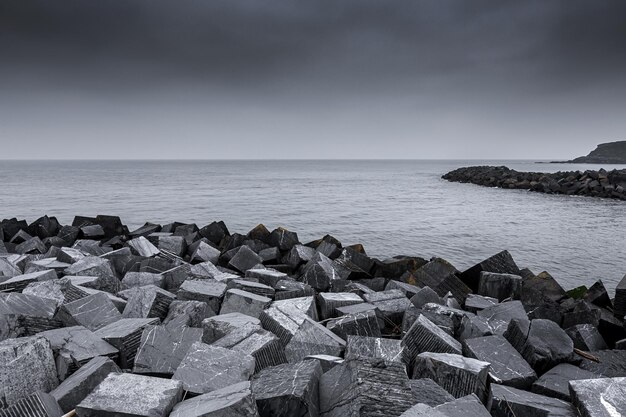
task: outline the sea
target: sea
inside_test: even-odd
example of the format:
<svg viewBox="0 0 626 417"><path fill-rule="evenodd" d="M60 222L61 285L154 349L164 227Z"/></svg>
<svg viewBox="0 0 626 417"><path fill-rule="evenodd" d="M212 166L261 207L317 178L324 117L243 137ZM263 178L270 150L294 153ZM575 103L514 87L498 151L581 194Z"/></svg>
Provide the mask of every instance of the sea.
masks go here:
<svg viewBox="0 0 626 417"><path fill-rule="evenodd" d="M297 232L301 242L308 242L330 233L345 245L362 243L368 254L381 259L398 255L444 258L463 270L504 249L508 249L520 267L527 267L536 273L547 271L567 289L592 284L600 278L611 291L626 273L626 202L606 199L545 194L448 182L440 178L444 173L459 167L474 165L505 165L515 170L547 172L596 169L601 166L582 164L548 164L516 160L261 160L130 161L21 161L0 161L0 218L18 218L32 221L45 214L57 217L62 224L70 224L75 215L94 216L98 214L118 215L131 229L145 223L194 222L201 227L215 220L224 220L231 232L245 233L261 222L271 229L281 226ZM605 169L626 168L626 166L611 165Z"/></svg>

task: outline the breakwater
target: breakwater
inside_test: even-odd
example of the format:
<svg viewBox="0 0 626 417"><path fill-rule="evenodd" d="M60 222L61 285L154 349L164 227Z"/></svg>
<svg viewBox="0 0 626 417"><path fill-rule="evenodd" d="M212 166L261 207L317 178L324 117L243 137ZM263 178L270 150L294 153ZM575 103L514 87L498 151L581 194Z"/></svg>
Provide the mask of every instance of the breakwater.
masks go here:
<svg viewBox="0 0 626 417"><path fill-rule="evenodd" d="M603 169L596 171L591 170L583 171L574 171L550 173L534 172L521 172L502 166L474 166L460 168L444 174L442 178L452 182L471 183L484 186L527 190L551 194L559 194L598 197L626 200L626 169L607 171Z"/></svg>
<svg viewBox="0 0 626 417"><path fill-rule="evenodd" d="M148 223L131 232L116 216L76 217L71 225L62 225L53 217L44 216L31 223L13 218L0 224L0 416L28 415L54 417L75 411L79 417L92 416L302 416L465 416L556 415L568 417L614 415L614 410L626 410L626 397L614 393L626 391L626 332L623 321L626 310L626 276L611 295L599 279L588 286L565 290L548 272L531 271L518 264L505 249L461 272L445 259L401 255L385 259L372 258L359 243L346 245L329 234L310 242L300 242L297 233L280 227L271 231L261 224L245 233L232 233L222 221L205 225Z"/></svg>

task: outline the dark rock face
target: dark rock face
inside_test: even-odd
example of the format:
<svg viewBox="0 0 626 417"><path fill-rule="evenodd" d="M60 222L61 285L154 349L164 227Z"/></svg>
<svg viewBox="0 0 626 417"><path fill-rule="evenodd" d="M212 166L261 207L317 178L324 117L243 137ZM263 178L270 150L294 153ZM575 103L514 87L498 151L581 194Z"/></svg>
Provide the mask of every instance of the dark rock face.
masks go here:
<svg viewBox="0 0 626 417"><path fill-rule="evenodd" d="M601 379L596 379L578 380L570 382L570 388L573 399L573 403L580 412L582 417L620 416L626 409L626 378L605 378Z"/></svg>
<svg viewBox="0 0 626 417"><path fill-rule="evenodd" d="M599 376L591 372L582 369L574 365L562 363L556 366L544 374L536 381L532 385L532 392L564 400L569 402L571 399L569 387L569 382L577 380L599 378Z"/></svg>
<svg viewBox="0 0 626 417"><path fill-rule="evenodd" d="M173 375L192 345L196 342L200 342L202 337L202 329L183 326L147 326L143 331L140 344L135 358L133 372L139 374L160 375L169 376Z"/></svg>
<svg viewBox="0 0 626 417"><path fill-rule="evenodd" d="M19 417L23 416L34 417L62 417L63 413L56 400L50 395L39 391L26 397L21 399L12 405L4 409L0 409L0 417Z"/></svg>
<svg viewBox="0 0 626 417"><path fill-rule="evenodd" d="M252 393L250 382L245 381L222 388L184 401L176 405L169 417L208 417L213 416L218 417L222 416L227 417L255 417L259 415L256 402Z"/></svg>
<svg viewBox="0 0 626 417"><path fill-rule="evenodd" d="M413 379L409 381L409 383L414 394L417 403L422 403L433 407L454 400L454 397L443 388L431 379L429 378L423 378L421 379Z"/></svg>
<svg viewBox="0 0 626 417"><path fill-rule="evenodd" d="M346 360L367 358L380 359L387 361L404 363L403 348L400 340L386 339L379 337L349 336L347 340L345 356Z"/></svg>
<svg viewBox="0 0 626 417"><path fill-rule="evenodd" d="M605 164L626 164L626 141L618 141L614 142L604 143L598 145L596 149L592 151L586 156L579 157L567 162L576 163Z"/></svg>
<svg viewBox="0 0 626 417"><path fill-rule="evenodd" d="M479 287L481 272L487 272L505 274L519 275L520 271L518 267L509 252L505 250L479 263L460 274L461 280L473 291L477 291ZM487 287L486 282L484 287Z"/></svg>
<svg viewBox="0 0 626 417"><path fill-rule="evenodd" d="M475 166L456 169L446 174L442 178L453 182L470 183L485 186L512 189L520 189L551 194L557 194L576 195L609 198L621 200L626 200L626 170L613 170L608 172L603 169L598 171L545 173L535 172L519 172L503 166L498 167L490 166Z"/></svg>
<svg viewBox="0 0 626 417"><path fill-rule="evenodd" d="M535 417L539 416L562 417L577 417L578 413L570 403L558 399L532 393L514 388L492 383L488 407L493 417L509 417L513 415L516 417Z"/></svg>

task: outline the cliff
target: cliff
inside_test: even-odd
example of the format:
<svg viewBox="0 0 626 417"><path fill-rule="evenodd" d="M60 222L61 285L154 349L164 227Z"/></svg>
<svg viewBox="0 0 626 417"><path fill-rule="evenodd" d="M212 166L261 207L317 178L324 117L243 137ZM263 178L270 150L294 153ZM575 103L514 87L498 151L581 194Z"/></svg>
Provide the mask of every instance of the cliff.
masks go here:
<svg viewBox="0 0 626 417"><path fill-rule="evenodd" d="M599 144L596 149L591 152L586 156L582 156L566 162L577 163L610 164L626 164L626 141L616 141L607 143Z"/></svg>

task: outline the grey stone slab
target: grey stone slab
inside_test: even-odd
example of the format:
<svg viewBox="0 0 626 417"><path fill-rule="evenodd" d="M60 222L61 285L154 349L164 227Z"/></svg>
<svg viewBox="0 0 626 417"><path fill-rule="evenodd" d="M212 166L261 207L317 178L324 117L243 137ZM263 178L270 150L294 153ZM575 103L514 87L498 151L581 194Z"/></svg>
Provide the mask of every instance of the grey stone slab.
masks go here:
<svg viewBox="0 0 626 417"><path fill-rule="evenodd" d="M220 314L225 314L237 312L258 318L261 312L271 304L272 300L269 298L238 289L228 289L226 293L220 309Z"/></svg>
<svg viewBox="0 0 626 417"><path fill-rule="evenodd" d="M151 325L144 328L139 347L134 362L133 372L140 374L158 375L169 376L173 375L192 345L197 342L200 342L202 337L202 329L183 326L164 326L166 325L154 326Z"/></svg>
<svg viewBox="0 0 626 417"><path fill-rule="evenodd" d="M310 260L305 265L302 270L302 274L299 279L304 283L309 285L318 292L323 292L328 290L331 286L332 281L342 279L332 260L319 252L316 252Z"/></svg>
<svg viewBox="0 0 626 417"><path fill-rule="evenodd" d="M581 350L588 351L605 350L609 348L596 326L589 324L580 324L567 328L566 332L574 343L574 347Z"/></svg>
<svg viewBox="0 0 626 417"><path fill-rule="evenodd" d="M475 314L461 309L439 304L433 303L426 303L423 307L424 314L428 313L442 316L446 316L452 319L455 331L455 334L464 316L465 317L471 317ZM430 321L433 321L432 317Z"/></svg>
<svg viewBox="0 0 626 417"><path fill-rule="evenodd" d="M479 280L477 292L480 295L492 297L500 301L507 299L519 299L520 297L522 286L522 277L519 275L481 271L479 275Z"/></svg>
<svg viewBox="0 0 626 417"><path fill-rule="evenodd" d="M78 249L66 247L63 247L59 249L56 258L57 260L64 263L72 264L87 256L87 254Z"/></svg>
<svg viewBox="0 0 626 417"><path fill-rule="evenodd" d="M57 307L56 301L32 295L17 293L0 293L0 340L15 337L31 335L47 330L62 327L62 322L54 318Z"/></svg>
<svg viewBox="0 0 626 417"><path fill-rule="evenodd" d="M264 284L256 281L251 281L257 278L247 278L245 279L232 279L227 281L227 289L237 289L249 292L254 294L272 299L274 297L275 291L273 287Z"/></svg>
<svg viewBox="0 0 626 417"><path fill-rule="evenodd" d="M487 406L493 417L509 417L513 415L516 417L535 417L539 416L560 417L578 417L578 414L573 406L569 403L561 400L498 384L492 384L491 387L489 400Z"/></svg>
<svg viewBox="0 0 626 417"><path fill-rule="evenodd" d="M113 293L120 291L121 285L119 279L117 279L112 265L109 260L95 256L89 256L79 260L71 265L64 271L65 275L72 276L91 276L98 277L93 287L94 288Z"/></svg>
<svg viewBox="0 0 626 417"><path fill-rule="evenodd" d="M259 319L263 327L276 335L280 340L283 345L287 345L304 321L307 316L306 311L299 306L298 299L290 299L275 302L267 309L260 313Z"/></svg>
<svg viewBox="0 0 626 417"><path fill-rule="evenodd" d="M115 416L134 417L167 417L174 406L181 400L183 391L182 383L172 380L125 373L110 373L101 384L76 407L76 412L79 417L111 417Z"/></svg>
<svg viewBox="0 0 626 417"><path fill-rule="evenodd" d="M72 410L105 379L108 374L114 372L120 372L119 368L114 361L106 357L101 356L97 356L82 366L53 390L50 393L56 400L65 414Z"/></svg>
<svg viewBox="0 0 626 417"><path fill-rule="evenodd" d="M468 311L472 311L470 312L476 313L480 310L491 307L499 303L499 301L495 298L479 295L473 294L469 294L465 301L464 308Z"/></svg>
<svg viewBox="0 0 626 417"><path fill-rule="evenodd" d="M496 319L489 320L488 318L476 316L470 316L462 319L458 329L458 339L462 341L473 338L494 335L494 334L503 335L507 328L508 324L507 322Z"/></svg>
<svg viewBox="0 0 626 417"><path fill-rule="evenodd" d="M315 291L310 285L290 279L283 279L278 282L275 287L276 292L274 298L276 300L281 300L304 297L311 296L315 295Z"/></svg>
<svg viewBox="0 0 626 417"><path fill-rule="evenodd" d="M191 327L202 327L202 321L207 318L215 316L215 314L205 302L197 301L174 301L169 305L168 314L162 323L165 325L171 322L176 322L181 325L185 325Z"/></svg>
<svg viewBox="0 0 626 417"><path fill-rule="evenodd" d="M202 321L203 334L202 341L205 343L210 344L225 336L235 329L246 325L261 326L261 322L257 318L240 313L228 313L211 317Z"/></svg>
<svg viewBox="0 0 626 417"><path fill-rule="evenodd" d="M245 353L253 356L256 361L256 372L269 366L275 366L286 362L285 352L284 347L278 338L272 333L263 329L256 325L248 324L234 329L225 336L213 343L214 346L222 347Z"/></svg>
<svg viewBox="0 0 626 417"><path fill-rule="evenodd" d="M58 306L71 302L72 302L90 295L88 292L72 284L71 280L64 278L62 279L55 279L47 281L35 282L28 285L22 292L22 294L30 295L51 299L56 301Z"/></svg>
<svg viewBox="0 0 626 417"><path fill-rule="evenodd" d="M249 381L244 381L186 400L176 405L169 417L254 417L259 416L256 402L251 390L251 385Z"/></svg>
<svg viewBox="0 0 626 417"><path fill-rule="evenodd" d="M491 417L489 412L480 400L474 393L434 407L434 411L443 413L446 417Z"/></svg>
<svg viewBox="0 0 626 417"><path fill-rule="evenodd" d="M462 350L461 344L451 336L443 331L431 321L421 314L420 314L402 340L402 345L405 349L406 361L411 364L417 355L423 352L431 352L452 353L461 354Z"/></svg>
<svg viewBox="0 0 626 417"><path fill-rule="evenodd" d="M432 407L454 400L454 397L438 384L429 378L423 378L419 379L413 379L408 382L415 397L415 401L418 403L422 403Z"/></svg>
<svg viewBox="0 0 626 417"><path fill-rule="evenodd" d="M144 328L150 325L157 325L160 321L156 318L123 318L94 332L96 336L100 337L119 350L119 363L122 369L132 369L135 357L140 344L142 333Z"/></svg>
<svg viewBox="0 0 626 417"><path fill-rule="evenodd" d="M321 365L316 361L306 361L292 363L266 368L253 377L251 387L261 416L287 417L292 416L317 416L319 412L319 391L318 386L322 371Z"/></svg>
<svg viewBox="0 0 626 417"><path fill-rule="evenodd" d="M536 319L531 321L514 319L509 324L504 336L539 375L544 372L560 363L573 361L574 347L572 340L557 324L550 320L540 319Z"/></svg>
<svg viewBox="0 0 626 417"><path fill-rule="evenodd" d="M125 318L154 318L165 319L169 311L169 306L175 300L176 295L154 285L147 285L132 289L132 295L128 298L126 306L122 315Z"/></svg>
<svg viewBox="0 0 626 417"><path fill-rule="evenodd" d="M346 343L345 358L346 360L366 358L381 359L387 361L404 363L403 353L404 349L400 340L394 339L387 339L379 337L348 336Z"/></svg>
<svg viewBox="0 0 626 417"><path fill-rule="evenodd" d="M314 248L298 244L291 248L284 258L284 261L294 269L301 265L306 263L312 259L316 253L316 251Z"/></svg>
<svg viewBox="0 0 626 417"><path fill-rule="evenodd" d="M353 417L366 415L377 416L399 416L415 404L415 397L411 389L404 364L379 360L363 359L361 360L351 360L336 366L321 376L319 385L320 393L320 416L327 417Z"/></svg>
<svg viewBox="0 0 626 417"><path fill-rule="evenodd" d="M9 407L4 409L0 409L0 417L63 417L63 412L56 400L49 394L39 391L21 399Z"/></svg>
<svg viewBox="0 0 626 417"><path fill-rule="evenodd" d="M97 293L63 305L59 309L56 318L60 320L67 326L72 326L79 325L94 331L123 318L119 311L110 299L105 295L101 293Z"/></svg>
<svg viewBox="0 0 626 417"><path fill-rule="evenodd" d="M0 407L9 406L37 391L48 392L57 387L58 381L53 352L48 340L39 336L11 339L0 342L0 391Z"/></svg>
<svg viewBox="0 0 626 417"><path fill-rule="evenodd" d="M115 359L119 353L117 349L102 339L96 336L87 328L80 326L74 326L40 332L39 336L45 337L50 343L52 349L55 354L57 371L59 380L62 381L67 377L73 373L80 367L88 362L95 357L100 356L106 356Z"/></svg>
<svg viewBox="0 0 626 417"><path fill-rule="evenodd" d="M327 328L345 341L349 335L360 336L381 337L381 333L380 329L379 320L374 310L367 310L362 312L344 315L334 319L329 320L326 325Z"/></svg>
<svg viewBox="0 0 626 417"><path fill-rule="evenodd" d="M405 282L394 280L389 280L388 284L385 286L385 290L389 290L396 289L402 291L408 299L411 299L421 288L417 286Z"/></svg>
<svg viewBox="0 0 626 417"><path fill-rule="evenodd" d="M420 289L412 296L410 300L416 308L420 309L428 303L443 304L443 300L438 294L438 293L428 286L424 286L424 287Z"/></svg>
<svg viewBox="0 0 626 417"><path fill-rule="evenodd" d="M218 312L220 309L222 299L227 288L226 284L213 279L204 279L202 280L187 280L183 282L177 294L178 300L197 301L201 301L206 302L213 311Z"/></svg>
<svg viewBox="0 0 626 417"><path fill-rule="evenodd" d="M207 393L229 385L249 380L255 370L255 358L250 355L240 351L205 344L197 341L190 348L175 372L172 378L182 382L185 390L198 394Z"/></svg>
<svg viewBox="0 0 626 417"><path fill-rule="evenodd" d="M580 412L581 417L621 417L626 411L626 377L619 377L617 378L609 378L578 380L570 381L570 387L573 403Z"/></svg>
<svg viewBox="0 0 626 417"><path fill-rule="evenodd" d="M514 319L523 320L528 320L527 314L521 302L517 300L505 302L477 311L477 316L486 318L490 321L494 321L496 320L506 322L507 326L510 321Z"/></svg>
<svg viewBox="0 0 626 417"><path fill-rule="evenodd" d="M235 270L245 274L246 270L253 269L257 265L263 262L262 258L257 254L247 245L242 245L228 263L228 267Z"/></svg>
<svg viewBox="0 0 626 417"><path fill-rule="evenodd" d="M152 257L158 255L160 252L158 248L151 243L147 238L141 236L131 240L127 242L127 244L135 254L144 257Z"/></svg>
<svg viewBox="0 0 626 417"><path fill-rule="evenodd" d="M616 377L626 377L626 351L622 350L602 350L589 352L597 361L593 360L585 359L581 362L580 367L586 370L602 376L611 378Z"/></svg>
<svg viewBox="0 0 626 417"><path fill-rule="evenodd" d="M207 243L202 241L198 243L195 249L191 255L190 260L192 263L201 262L210 262L214 264L217 264L220 255L220 251Z"/></svg>
<svg viewBox="0 0 626 417"><path fill-rule="evenodd" d="M415 359L415 364L413 370L413 378L431 378L445 389L456 398L459 398L471 394L475 394L485 403L488 392L488 376L490 369L490 363L471 358L467 358L457 354L424 352L418 355Z"/></svg>
<svg viewBox="0 0 626 417"><path fill-rule="evenodd" d="M303 360L306 356L314 354L326 354L336 356L341 356L345 348L345 341L320 324L316 322L307 316L305 316L303 322L285 347L284 351L288 362L294 363Z"/></svg>
<svg viewBox="0 0 626 417"><path fill-rule="evenodd" d="M412 306L411 301L399 290L393 290L364 294L363 297L366 301L374 305L380 312L384 319L387 326L393 328L400 327L406 310Z"/></svg>
<svg viewBox="0 0 626 417"><path fill-rule="evenodd" d="M245 274L246 278L252 278L256 279L261 283L270 287L275 288L280 281L283 280L288 279L288 275L282 272L277 271L272 269L251 269L247 270Z"/></svg>
<svg viewBox="0 0 626 417"><path fill-rule="evenodd" d="M5 281L0 282L0 291L7 292L20 292L30 284L35 282L39 282L57 279L56 271L49 269L41 271L14 276Z"/></svg>
<svg viewBox="0 0 626 417"><path fill-rule="evenodd" d="M164 276L160 273L141 272L137 272L131 271L132 272L127 272L121 282L122 286L122 289L126 289L135 287L139 287L147 285L155 285L162 288L164 287Z"/></svg>
<svg viewBox="0 0 626 417"><path fill-rule="evenodd" d="M563 363L556 366L545 373L536 381L532 385L531 391L535 393L561 399L567 401L571 401L569 386L569 381L574 380L600 378L595 374L584 370L574 365Z"/></svg>
<svg viewBox="0 0 626 417"><path fill-rule="evenodd" d="M522 389L528 389L537 378L536 374L530 366L508 341L503 336L497 335L466 339L463 344L463 351L466 356L490 363L490 376L494 382L504 385L511 386Z"/></svg>
<svg viewBox="0 0 626 417"><path fill-rule="evenodd" d="M100 293L106 295L112 303L113 303L121 314L125 308L127 304L127 300L117 296L104 291L98 290L93 288L85 287L81 285L76 285L76 288L87 293L87 295L91 295Z"/></svg>
<svg viewBox="0 0 626 417"><path fill-rule="evenodd" d="M320 309L321 319L324 320L339 316L337 309L339 307L356 304L363 303L363 299L356 294L347 292L335 292L331 293L320 293L318 296L318 301Z"/></svg>

